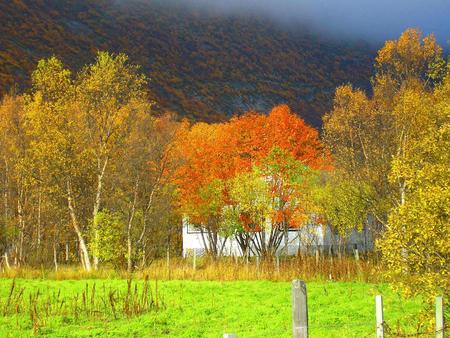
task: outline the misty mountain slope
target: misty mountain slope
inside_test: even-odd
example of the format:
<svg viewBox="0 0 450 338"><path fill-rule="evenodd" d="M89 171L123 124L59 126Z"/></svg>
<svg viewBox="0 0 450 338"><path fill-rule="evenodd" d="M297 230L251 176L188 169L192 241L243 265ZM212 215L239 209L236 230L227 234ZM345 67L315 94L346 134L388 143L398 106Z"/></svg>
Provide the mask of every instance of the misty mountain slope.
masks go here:
<svg viewBox="0 0 450 338"><path fill-rule="evenodd" d="M321 115L330 108L331 101L336 85L351 82L358 86L367 86L374 54L364 45L354 46L342 42L338 43L318 37L304 29L291 30L257 16L205 14L181 5L168 5L163 1L52 0L16 0L0 1L0 95L15 85L24 88L28 83L30 74L38 59L56 54L74 70L91 61L97 49L127 53L133 62L142 65L144 71L151 79L150 88L161 110L171 110L190 118L212 121L221 120L225 116L251 109L266 111L276 104L287 103L311 124L320 125Z"/></svg>

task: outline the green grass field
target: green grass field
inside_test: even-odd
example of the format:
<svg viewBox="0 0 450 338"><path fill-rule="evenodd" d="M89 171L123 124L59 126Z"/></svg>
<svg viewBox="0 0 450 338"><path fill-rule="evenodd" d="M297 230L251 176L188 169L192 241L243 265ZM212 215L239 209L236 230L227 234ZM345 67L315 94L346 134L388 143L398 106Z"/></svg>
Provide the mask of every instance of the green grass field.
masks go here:
<svg viewBox="0 0 450 338"><path fill-rule="evenodd" d="M112 288L125 294L127 287L127 280L68 280L64 281L29 279L16 279L15 295L9 297L12 279L0 279L0 337L50 336L55 337L156 337L162 336L175 337L221 337L224 332L237 333L238 337L291 337L291 284L284 282L254 281L221 282L201 281L158 281L158 302L163 305L142 315L126 317L123 313L118 313L116 319L112 314L84 315L80 295L79 315L75 316L68 309L72 306L74 298L95 283L98 295ZM312 282L307 284L310 328L310 337L373 337L375 332L375 314L374 296L381 293L384 297L385 320L393 327L400 325L409 332L414 331L421 305L419 300L403 300L386 285L380 285L346 282L334 282L324 283ZM33 324L30 296L38 292L42 301ZM59 292L58 298L64 300L59 310L44 305ZM155 295L155 281L150 281L151 291ZM23 304L16 303L22 289ZM4 311L10 297L9 311ZM141 288L144 281L138 281ZM15 305L24 308L16 310Z"/></svg>

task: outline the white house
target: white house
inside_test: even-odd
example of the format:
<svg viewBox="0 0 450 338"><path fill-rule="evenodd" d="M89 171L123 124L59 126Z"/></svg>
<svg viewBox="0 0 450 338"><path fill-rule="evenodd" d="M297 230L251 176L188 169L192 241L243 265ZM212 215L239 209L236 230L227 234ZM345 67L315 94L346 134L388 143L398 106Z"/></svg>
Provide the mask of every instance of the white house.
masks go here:
<svg viewBox="0 0 450 338"><path fill-rule="evenodd" d="M371 232L366 229L360 232L354 230L348 235L346 240L333 232L331 227L318 224L309 224L300 228L293 228L288 231L288 242L287 255L295 255L299 251L307 253L312 253L317 250L328 253L333 252L337 252L339 247L345 251L350 251L357 248L361 252L371 251L373 248L373 238ZM209 245L207 236L202 234L200 228L193 225L188 222L187 217L182 221L183 251L183 257L185 257L195 250L196 255L202 255L205 251L205 244ZM226 239L222 254L226 256L241 256L244 254L241 249L235 237L236 236L232 236ZM284 237L277 251L277 254L286 253ZM225 240L224 238L220 238L221 243Z"/></svg>

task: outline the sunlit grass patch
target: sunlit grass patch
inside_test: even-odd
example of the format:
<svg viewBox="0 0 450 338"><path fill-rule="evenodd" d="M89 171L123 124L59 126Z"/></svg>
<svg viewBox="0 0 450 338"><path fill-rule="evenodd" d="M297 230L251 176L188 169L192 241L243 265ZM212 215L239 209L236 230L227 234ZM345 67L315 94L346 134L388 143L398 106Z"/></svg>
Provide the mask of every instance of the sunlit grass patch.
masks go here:
<svg viewBox="0 0 450 338"><path fill-rule="evenodd" d="M0 337L30 336L36 334L45 336L152 337L159 336L182 337L219 337L225 332L235 332L240 337L258 337L262 336L291 337L291 283L267 281L173 281L137 280L130 282L124 279L99 280L69 280L63 281L35 279L17 279L14 293L5 315L3 311L8 300L13 280L0 278ZM357 282L308 282L307 286L311 337L356 337L373 336L375 329L375 315L374 296L379 293L384 295L386 320L393 328L398 324L407 332L414 332L421 307L420 300L416 299L405 301L385 284L373 284ZM109 289L116 293L115 316L109 303ZM17 295L22 290L22 309L16 312ZM142 301L147 283L147 296L150 302L145 310ZM38 292L41 296L29 306L29 298ZM63 298L69 302L65 309L58 310ZM77 316L72 307L78 294ZM34 303L37 304L36 319L32 317ZM51 303L46 314L48 299ZM96 290L94 296L92 290L94 283ZM94 298L94 306L89 302Z"/></svg>

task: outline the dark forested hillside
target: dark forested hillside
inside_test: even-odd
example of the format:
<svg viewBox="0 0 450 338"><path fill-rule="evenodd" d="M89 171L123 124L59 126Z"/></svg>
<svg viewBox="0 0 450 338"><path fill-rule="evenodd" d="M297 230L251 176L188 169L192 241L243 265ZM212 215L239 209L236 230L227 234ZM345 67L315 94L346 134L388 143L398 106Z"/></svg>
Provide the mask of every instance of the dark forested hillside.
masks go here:
<svg viewBox="0 0 450 338"><path fill-rule="evenodd" d="M127 53L133 62L140 64L151 79L150 88L161 110L171 110L190 118L212 121L222 120L224 116L250 109L266 111L276 104L287 103L311 124L319 125L321 115L329 108L336 85L351 82L358 86L368 86L373 55L365 45L355 46L342 42L335 42L317 36L305 29L287 29L261 18L252 17L207 15L181 5L169 5L165 2L134 0L120 1L98 0L1 0L0 8L0 95L14 87L25 88L31 71L39 59L53 54L58 56L73 69L93 60L96 50L106 50Z"/></svg>

